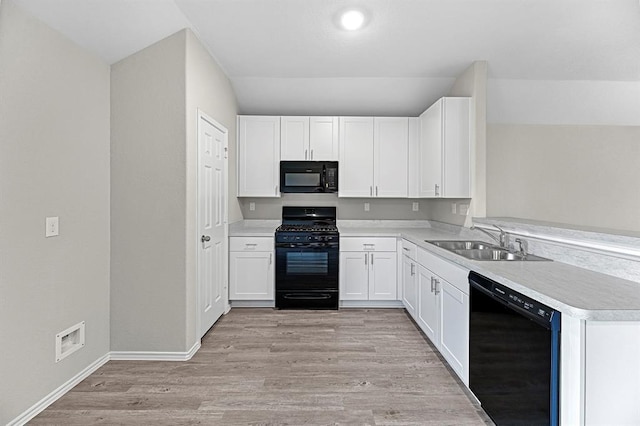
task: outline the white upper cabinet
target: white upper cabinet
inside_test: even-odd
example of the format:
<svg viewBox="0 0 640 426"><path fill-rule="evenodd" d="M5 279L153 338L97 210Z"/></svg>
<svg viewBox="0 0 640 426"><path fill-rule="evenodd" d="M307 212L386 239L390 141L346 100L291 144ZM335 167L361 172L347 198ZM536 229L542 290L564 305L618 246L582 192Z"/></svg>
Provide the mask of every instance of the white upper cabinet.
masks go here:
<svg viewBox="0 0 640 426"><path fill-rule="evenodd" d="M338 161L339 154L338 147L338 117L311 117L283 116L281 119L281 137L280 144L281 148L280 159L282 160L299 161L303 160L312 161Z"/></svg>
<svg viewBox="0 0 640 426"><path fill-rule="evenodd" d="M280 160L309 160L309 117L297 117L283 116L281 117Z"/></svg>
<svg viewBox="0 0 640 426"><path fill-rule="evenodd" d="M340 154L339 197L380 197L395 198L408 197L408 118L392 117L388 118L354 117L340 117Z"/></svg>
<svg viewBox="0 0 640 426"><path fill-rule="evenodd" d="M238 116L238 197L280 197L279 184L280 138L280 117L266 116Z"/></svg>
<svg viewBox="0 0 640 426"><path fill-rule="evenodd" d="M471 147L470 136L470 98L463 97L459 98L444 97L440 99L424 112L420 117L418 192L417 197L471 198L470 151Z"/></svg>
<svg viewBox="0 0 640 426"><path fill-rule="evenodd" d="M419 173L419 154L420 118L416 117L410 117L408 124L408 196L411 198L417 198L419 195L418 189Z"/></svg>
<svg viewBox="0 0 640 426"><path fill-rule="evenodd" d="M317 161L339 161L339 122L338 117L325 117L317 116L315 117L310 117L310 136L309 140L310 150L310 160Z"/></svg>
<svg viewBox="0 0 640 426"><path fill-rule="evenodd" d="M339 197L373 197L373 170L374 160L373 137L373 117L340 117L339 123L340 131L339 184Z"/></svg>
<svg viewBox="0 0 640 426"><path fill-rule="evenodd" d="M374 196L390 198L406 198L408 194L408 125L409 119L405 117L380 118L376 117L374 123Z"/></svg>

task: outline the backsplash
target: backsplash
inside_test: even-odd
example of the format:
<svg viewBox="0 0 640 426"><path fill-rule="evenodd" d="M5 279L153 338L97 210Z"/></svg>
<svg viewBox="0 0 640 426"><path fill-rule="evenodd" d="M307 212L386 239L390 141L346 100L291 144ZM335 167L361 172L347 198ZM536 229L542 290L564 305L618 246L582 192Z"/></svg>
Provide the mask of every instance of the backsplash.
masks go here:
<svg viewBox="0 0 640 426"><path fill-rule="evenodd" d="M338 219L351 220L427 220L429 200L419 199L390 199L340 198L335 194L282 194L281 198L238 198L244 219L280 219L282 215L282 206L336 206ZM418 203L418 211L412 211L413 203ZM365 211L365 204L369 204L369 211ZM251 211L251 203L254 203L255 210Z"/></svg>

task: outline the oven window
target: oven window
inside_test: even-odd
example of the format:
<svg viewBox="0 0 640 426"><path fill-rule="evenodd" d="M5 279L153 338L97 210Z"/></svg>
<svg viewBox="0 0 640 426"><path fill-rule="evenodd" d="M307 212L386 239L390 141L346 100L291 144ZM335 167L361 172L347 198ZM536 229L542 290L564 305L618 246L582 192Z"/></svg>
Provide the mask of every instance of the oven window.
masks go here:
<svg viewBox="0 0 640 426"><path fill-rule="evenodd" d="M320 173L291 173L289 172L285 174L285 185L291 187L316 187L320 185Z"/></svg>
<svg viewBox="0 0 640 426"><path fill-rule="evenodd" d="M288 252L286 255L286 268L287 274L296 275L327 275L329 268L329 254L325 252Z"/></svg>

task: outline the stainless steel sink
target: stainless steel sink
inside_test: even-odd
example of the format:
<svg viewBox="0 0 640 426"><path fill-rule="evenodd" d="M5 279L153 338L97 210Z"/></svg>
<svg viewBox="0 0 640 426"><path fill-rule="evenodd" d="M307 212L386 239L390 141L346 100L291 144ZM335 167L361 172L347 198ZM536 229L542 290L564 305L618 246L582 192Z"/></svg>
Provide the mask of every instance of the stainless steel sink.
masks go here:
<svg viewBox="0 0 640 426"><path fill-rule="evenodd" d="M492 244L485 243L481 241L434 241L426 240L424 241L462 256L470 260L489 261L549 261L549 259L529 254L516 253Z"/></svg>
<svg viewBox="0 0 640 426"><path fill-rule="evenodd" d="M476 249L480 250L491 249L499 249L499 247L491 244L480 241L429 241L425 240L425 241L447 250L451 251L458 250L469 250Z"/></svg>

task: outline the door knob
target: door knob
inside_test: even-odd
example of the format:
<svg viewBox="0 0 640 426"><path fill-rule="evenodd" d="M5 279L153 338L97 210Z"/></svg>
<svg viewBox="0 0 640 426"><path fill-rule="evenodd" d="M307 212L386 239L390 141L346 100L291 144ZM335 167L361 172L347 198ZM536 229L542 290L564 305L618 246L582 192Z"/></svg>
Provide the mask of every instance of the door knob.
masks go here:
<svg viewBox="0 0 640 426"><path fill-rule="evenodd" d="M211 237L209 236L205 236L204 234L201 238L201 241L202 243L210 241Z"/></svg>

